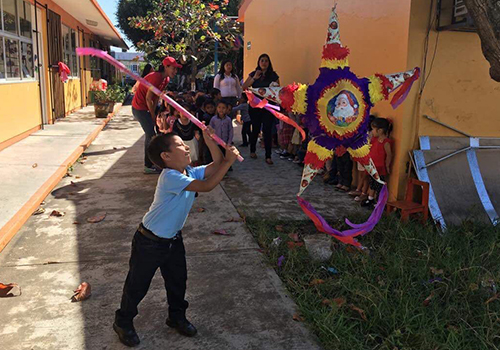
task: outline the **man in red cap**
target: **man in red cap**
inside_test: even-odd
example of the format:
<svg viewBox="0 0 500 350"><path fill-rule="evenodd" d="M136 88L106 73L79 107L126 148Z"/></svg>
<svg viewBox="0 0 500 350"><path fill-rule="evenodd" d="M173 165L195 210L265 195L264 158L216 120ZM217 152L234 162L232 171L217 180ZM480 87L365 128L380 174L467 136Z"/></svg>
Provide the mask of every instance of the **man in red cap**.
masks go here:
<svg viewBox="0 0 500 350"><path fill-rule="evenodd" d="M154 166L147 154L147 148L151 139L155 135L156 115L156 109L158 101L158 97L146 86L141 84L135 94L132 103L132 112L135 119L139 121L146 135L145 140L144 173L149 174L157 173L160 171L154 167ZM146 80L162 91L168 86L170 79L174 78L177 73L178 69L183 67L172 57L167 57L162 61L163 68L156 72L152 72L145 77Z"/></svg>

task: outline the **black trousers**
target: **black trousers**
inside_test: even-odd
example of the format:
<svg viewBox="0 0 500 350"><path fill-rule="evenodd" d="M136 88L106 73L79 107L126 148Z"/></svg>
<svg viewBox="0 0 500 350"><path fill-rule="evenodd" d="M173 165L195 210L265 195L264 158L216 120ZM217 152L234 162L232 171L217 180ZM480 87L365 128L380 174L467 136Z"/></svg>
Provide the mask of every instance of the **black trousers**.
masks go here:
<svg viewBox="0 0 500 350"><path fill-rule="evenodd" d="M252 122L250 121L243 123L242 132L242 140L244 145L248 145L251 138L251 130Z"/></svg>
<svg viewBox="0 0 500 350"><path fill-rule="evenodd" d="M137 231L134 236L132 243L132 251L129 266L129 271L125 283L120 308L115 314L115 321L118 326L127 328L133 326L133 319L138 313L138 306L147 293L152 279L157 269L160 268L161 273L165 282L165 286L167 295L169 316L173 321L185 320L185 312L189 305L185 298L187 275L187 269L185 255L185 250L181 233L175 239L158 242L146 237Z"/></svg>
<svg viewBox="0 0 500 350"><path fill-rule="evenodd" d="M250 141L250 152L255 154L256 150L256 145L259 133L262 127L265 149L265 155L266 159L271 158L272 144L272 128L275 121L275 117L271 113L264 109L256 108L250 108L249 112L251 117L252 131Z"/></svg>
<svg viewBox="0 0 500 350"><path fill-rule="evenodd" d="M350 187L353 179L352 173L353 163L351 159L350 155L347 151L342 157L335 157L338 171L339 173L339 183L343 186Z"/></svg>

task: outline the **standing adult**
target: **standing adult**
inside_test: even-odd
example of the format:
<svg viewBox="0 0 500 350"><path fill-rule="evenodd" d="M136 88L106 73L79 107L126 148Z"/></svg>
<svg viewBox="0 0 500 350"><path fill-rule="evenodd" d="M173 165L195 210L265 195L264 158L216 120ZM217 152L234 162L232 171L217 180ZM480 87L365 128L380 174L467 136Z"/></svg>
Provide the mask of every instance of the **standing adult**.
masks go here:
<svg viewBox="0 0 500 350"><path fill-rule="evenodd" d="M257 158L256 151L256 143L262 126L265 149L265 153L266 163L272 165L273 163L271 158L272 144L272 129L276 119L270 112L262 108L250 108L249 111L252 123L252 132L250 140L250 157L254 159ZM272 86L280 86L279 76L274 70L269 55L263 54L259 57L256 69L250 73L242 88L245 90L249 87L258 88L266 88Z"/></svg>
<svg viewBox="0 0 500 350"><path fill-rule="evenodd" d="M132 112L135 119L138 120L145 133L144 173L149 174L157 173L160 171L154 167L152 161L148 158L147 149L151 138L155 135L156 115L156 109L159 97L154 94L153 91L146 86L141 84L137 90L132 102ZM182 67L173 57L166 57L162 63L164 69L157 72L152 72L145 77L146 80L162 91L168 86L170 79L174 78L177 73L178 69Z"/></svg>
<svg viewBox="0 0 500 350"><path fill-rule="evenodd" d="M142 72L141 75L142 78L146 77L153 69L152 65L149 63L147 63L144 67ZM140 85L141 85L139 81L137 81L134 85L131 90L131 93L134 94L136 93Z"/></svg>
<svg viewBox="0 0 500 350"><path fill-rule="evenodd" d="M220 90L222 99L233 107L235 107L242 94L242 91L239 79L234 72L234 66L230 60L225 60L222 64L218 73L214 79L214 88Z"/></svg>

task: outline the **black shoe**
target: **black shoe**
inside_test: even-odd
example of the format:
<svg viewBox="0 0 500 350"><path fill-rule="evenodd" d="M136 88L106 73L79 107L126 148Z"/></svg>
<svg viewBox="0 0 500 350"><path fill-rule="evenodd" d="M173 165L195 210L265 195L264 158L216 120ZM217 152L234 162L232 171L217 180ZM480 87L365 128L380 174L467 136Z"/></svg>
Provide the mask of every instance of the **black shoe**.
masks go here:
<svg viewBox="0 0 500 350"><path fill-rule="evenodd" d="M120 327L115 323L113 323L113 328L114 330L117 334L121 343L129 347L134 347L140 344L140 340L134 328L124 328Z"/></svg>
<svg viewBox="0 0 500 350"><path fill-rule="evenodd" d="M181 334L186 336L191 337L195 336L197 334L197 330L188 320L178 321L173 321L169 318L167 318L166 323L169 327L177 329L177 331Z"/></svg>
<svg viewBox="0 0 500 350"><path fill-rule="evenodd" d="M375 199L367 199L367 200L361 203L361 207L366 207L368 209L374 208L375 206Z"/></svg>

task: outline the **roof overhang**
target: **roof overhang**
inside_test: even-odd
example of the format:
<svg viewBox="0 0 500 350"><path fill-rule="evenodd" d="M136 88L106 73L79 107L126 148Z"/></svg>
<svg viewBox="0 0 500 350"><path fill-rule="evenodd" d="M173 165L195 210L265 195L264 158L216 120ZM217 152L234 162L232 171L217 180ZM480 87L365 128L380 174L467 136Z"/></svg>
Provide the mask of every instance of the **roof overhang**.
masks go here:
<svg viewBox="0 0 500 350"><path fill-rule="evenodd" d="M238 13L238 21L240 22L244 22L244 19L245 13L252 0L243 0L241 4L240 5Z"/></svg>
<svg viewBox="0 0 500 350"><path fill-rule="evenodd" d="M80 22L91 32L101 37L104 41L110 45L126 49L130 49L125 42L118 31L114 26L111 21L99 5L96 0L52 0L68 13Z"/></svg>

